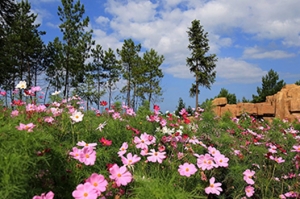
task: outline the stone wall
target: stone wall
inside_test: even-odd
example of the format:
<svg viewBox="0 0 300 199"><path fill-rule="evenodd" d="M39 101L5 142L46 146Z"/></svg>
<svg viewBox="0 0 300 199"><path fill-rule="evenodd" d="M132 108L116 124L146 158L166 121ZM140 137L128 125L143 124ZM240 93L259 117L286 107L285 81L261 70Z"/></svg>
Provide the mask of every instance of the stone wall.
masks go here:
<svg viewBox="0 0 300 199"><path fill-rule="evenodd" d="M274 95L266 97L266 102L258 103L245 103L231 104L227 104L227 100L225 97L213 99L213 103L214 107L214 111L218 116L222 116L224 114L229 111L233 117L239 117L245 112L249 114L262 117L267 120L271 120L275 117L282 119L286 119L292 121L295 119L300 118L300 86L294 84L290 84L283 87L279 92Z"/></svg>

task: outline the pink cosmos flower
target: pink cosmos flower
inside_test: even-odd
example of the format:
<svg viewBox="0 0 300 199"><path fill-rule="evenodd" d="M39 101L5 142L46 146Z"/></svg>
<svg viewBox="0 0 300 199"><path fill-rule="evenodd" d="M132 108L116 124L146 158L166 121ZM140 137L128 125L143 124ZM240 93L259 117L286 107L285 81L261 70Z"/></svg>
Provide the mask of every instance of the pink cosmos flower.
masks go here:
<svg viewBox="0 0 300 199"><path fill-rule="evenodd" d="M210 184L207 188L206 186L205 190L206 194L210 194L210 193L218 195L220 194L220 191L223 191L221 187L220 187L222 184L218 182L219 183L215 183L215 178L213 177L209 180Z"/></svg>
<svg viewBox="0 0 300 199"><path fill-rule="evenodd" d="M217 166L214 162L214 161L213 157L209 154L204 154L206 155L202 155L198 156L197 161L197 166L203 170L210 170Z"/></svg>
<svg viewBox="0 0 300 199"><path fill-rule="evenodd" d="M54 193L51 191L50 190L47 194L43 193L42 192L41 196L35 196L31 199L53 199L54 197Z"/></svg>
<svg viewBox="0 0 300 199"><path fill-rule="evenodd" d="M149 137L150 136L146 133L142 133L144 134L141 134L140 138L136 136L134 138L134 143L136 144L136 148L145 149L143 148L148 148L148 144L149 146L152 142L152 139L150 142Z"/></svg>
<svg viewBox="0 0 300 199"><path fill-rule="evenodd" d="M209 146L207 149L208 149L209 154L213 155L211 156L216 156L221 154L219 150L218 150L214 147Z"/></svg>
<svg viewBox="0 0 300 199"><path fill-rule="evenodd" d="M17 130L24 130L28 132L32 132L34 127L37 126L32 123L26 124L19 123L21 124L15 128L19 129Z"/></svg>
<svg viewBox="0 0 300 199"><path fill-rule="evenodd" d="M293 148L294 149L290 151L292 152L300 152L300 145L294 145Z"/></svg>
<svg viewBox="0 0 300 199"><path fill-rule="evenodd" d="M114 120L119 119L121 120L121 117L119 112L116 112L112 114L112 116Z"/></svg>
<svg viewBox="0 0 300 199"><path fill-rule="evenodd" d="M249 184L245 189L246 196L248 197L252 197L255 191L254 192L254 187L250 186Z"/></svg>
<svg viewBox="0 0 300 199"><path fill-rule="evenodd" d="M197 172L197 169L194 164L186 163L182 164L184 165L179 165L179 167L178 171L182 177L183 176L189 177Z"/></svg>
<svg viewBox="0 0 300 199"><path fill-rule="evenodd" d="M80 154L79 161L85 164L86 165L94 165L96 160L96 151L91 147L85 147L82 149L82 153Z"/></svg>
<svg viewBox="0 0 300 199"><path fill-rule="evenodd" d="M76 199L97 199L98 196L97 191L94 187L90 182L87 182L83 184L79 184L76 188L77 189L72 192L72 196Z"/></svg>
<svg viewBox="0 0 300 199"><path fill-rule="evenodd" d="M92 184L94 188L97 192L98 196L100 196L102 191L103 192L106 191L106 187L108 183L104 176L96 173L94 173L85 181L91 183L91 186Z"/></svg>
<svg viewBox="0 0 300 199"><path fill-rule="evenodd" d="M166 158L165 153L167 152L157 152L153 149L149 150L152 152L148 153L148 155L151 155L147 157L147 160L151 162L155 162L162 163L163 159L165 159Z"/></svg>
<svg viewBox="0 0 300 199"><path fill-rule="evenodd" d="M70 155L75 159L79 160L80 158L81 153L82 155L82 149L78 149L77 147L74 147L72 148L73 152L72 150L69 154Z"/></svg>
<svg viewBox="0 0 300 199"><path fill-rule="evenodd" d="M19 115L19 111L17 110L13 110L11 113L11 117L15 117Z"/></svg>
<svg viewBox="0 0 300 199"><path fill-rule="evenodd" d="M248 184L253 185L255 183L253 179L252 179L255 173L255 171L252 171L248 169L247 170L243 172L244 176L244 178L243 178Z"/></svg>
<svg viewBox="0 0 300 199"><path fill-rule="evenodd" d="M225 157L223 154L219 154L219 155L214 156L214 160L216 164L216 167L228 167L228 164L229 158Z"/></svg>
<svg viewBox="0 0 300 199"><path fill-rule="evenodd" d="M46 118L45 116L44 121L50 124L52 124L54 122L54 118L53 118L50 116L47 117Z"/></svg>
<svg viewBox="0 0 300 199"><path fill-rule="evenodd" d="M136 115L132 108L127 108L126 110L126 114L131 116L135 116Z"/></svg>
<svg viewBox="0 0 300 199"><path fill-rule="evenodd" d="M271 155L269 158L272 160L273 160L280 164L281 163L285 162L284 158L283 160L282 157L275 157Z"/></svg>
<svg viewBox="0 0 300 199"><path fill-rule="evenodd" d="M119 150L118 155L119 157L123 156L126 152L128 147L128 143L126 142L124 142Z"/></svg>
<svg viewBox="0 0 300 199"><path fill-rule="evenodd" d="M132 155L131 153L128 153L126 157L126 158L123 156L121 156L122 163L127 166L130 166L138 162L138 160L139 162L141 158L140 157L136 155Z"/></svg>
<svg viewBox="0 0 300 199"><path fill-rule="evenodd" d="M114 164L109 170L109 171L111 175L110 176L109 175L110 179L114 180L118 187L122 185L125 186L129 183L131 182L132 178L132 174L127 170L126 166L119 167L117 164Z"/></svg>

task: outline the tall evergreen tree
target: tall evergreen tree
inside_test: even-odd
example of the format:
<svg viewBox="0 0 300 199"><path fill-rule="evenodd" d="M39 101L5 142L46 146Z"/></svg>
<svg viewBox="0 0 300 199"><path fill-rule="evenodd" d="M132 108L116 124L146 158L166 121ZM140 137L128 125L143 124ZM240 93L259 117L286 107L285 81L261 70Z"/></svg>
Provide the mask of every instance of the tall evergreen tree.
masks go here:
<svg viewBox="0 0 300 199"><path fill-rule="evenodd" d="M127 105L133 108L135 104L134 100L130 100L135 98L135 93L131 99L131 91L135 92L136 81L135 83L134 78L135 77L137 77L137 72L139 65L140 67L140 62L141 58L140 58L138 53L140 52L141 48L141 44L139 44L135 45L134 41L131 39L127 39L129 40L124 40L124 43L121 50L117 49L117 53L121 58L121 62L123 67L122 70L122 74L123 78L127 81L126 87L125 85L121 90L121 93L126 93L126 99Z"/></svg>
<svg viewBox="0 0 300 199"><path fill-rule="evenodd" d="M104 70L106 75L106 80L105 87L107 88L108 94L108 104L109 108L111 108L112 94L113 90L117 89L116 88L116 83L120 80L121 70L122 68L116 57L115 53L114 52L110 47L108 50L104 52L103 65Z"/></svg>
<svg viewBox="0 0 300 199"><path fill-rule="evenodd" d="M60 64L48 69L48 75L53 74L53 70L61 70L62 76L60 76L62 84L64 97L68 98L70 89L78 86L78 84L83 82L85 75L87 65L85 64L85 60L89 57L89 53L91 46L95 43L92 40L92 30L86 31L89 21L88 17L83 18L85 12L84 5L81 4L79 0L75 4L73 0L61 0L62 6L58 6L58 15L61 22L60 29L63 34L62 43L61 41L62 46L58 45L53 45L54 47L59 46L56 50L58 54L62 54L59 59L62 59ZM60 42L55 42L58 44ZM51 76L48 77L52 78Z"/></svg>
<svg viewBox="0 0 300 199"><path fill-rule="evenodd" d="M286 83L282 80L278 81L279 79L279 74L272 69L266 75L262 77L262 87L257 87L257 91L258 95L252 95L253 99L252 102L255 103L261 102L265 102L267 96L273 95L280 91Z"/></svg>
<svg viewBox="0 0 300 199"><path fill-rule="evenodd" d="M142 92L142 95L147 95L147 101L150 102L155 103L154 101L155 97L163 95L162 94L162 90L159 84L161 80L164 76L162 71L160 67L164 60L164 56L162 55L158 55L158 54L154 49L150 49L150 51L146 51L143 55L142 64L144 68L143 74L141 75L142 81L142 85L140 89L140 92Z"/></svg>
<svg viewBox="0 0 300 199"><path fill-rule="evenodd" d="M5 89L14 89L16 82L22 80L26 80L28 87L37 83L37 77L44 69L42 66L42 62L44 58L44 51L45 47L41 37L45 32L37 30L40 25L35 23L37 16L31 12L31 7L28 1L22 1L17 4L17 9L14 20L11 25L5 27L5 42L2 48L3 53L1 55L2 64L5 64L5 73L1 73L2 86L4 84Z"/></svg>
<svg viewBox="0 0 300 199"><path fill-rule="evenodd" d="M187 34L188 32L189 43L188 48L191 52L191 56L186 59L186 64L189 68L191 73L193 73L195 78L195 83L192 84L190 91L190 95L196 97L196 109L198 106L199 85L210 89L215 80L216 74L215 68L216 66L215 62L217 61L216 55L212 54L208 55L209 50L210 48L208 42L209 42L208 37L208 33L204 31L203 27L200 24L200 20L192 20L192 26L188 29Z"/></svg>
<svg viewBox="0 0 300 199"><path fill-rule="evenodd" d="M0 3L0 22L1 26L5 24L10 25L13 23L14 15L17 10L17 6L14 0L1 0Z"/></svg>

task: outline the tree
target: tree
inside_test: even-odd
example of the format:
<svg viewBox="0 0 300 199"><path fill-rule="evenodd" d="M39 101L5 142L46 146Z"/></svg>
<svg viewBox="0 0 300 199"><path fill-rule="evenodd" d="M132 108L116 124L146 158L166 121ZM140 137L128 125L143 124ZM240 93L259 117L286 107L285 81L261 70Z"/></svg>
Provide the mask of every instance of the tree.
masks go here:
<svg viewBox="0 0 300 199"><path fill-rule="evenodd" d="M178 103L177 109L175 111L175 115L179 116L180 114L179 113L182 109L186 107L185 103L184 103L182 98L180 96Z"/></svg>
<svg viewBox="0 0 300 199"><path fill-rule="evenodd" d="M137 71L139 66L140 66L140 61L141 59L138 54L140 52L141 48L141 44L139 44L135 45L134 41L131 39L127 39L129 40L124 40L124 43L121 50L117 49L117 53L121 58L121 62L123 67L122 70L122 74L123 78L127 81L126 87L125 85L121 90L121 93L126 93L126 97L127 105L130 107L134 108L135 103L134 100L131 101L131 91L135 92L136 83L133 79L138 75ZM136 97L134 92L132 100Z"/></svg>
<svg viewBox="0 0 300 199"><path fill-rule="evenodd" d="M63 75L58 77L57 76L52 78L60 78L58 82L62 84L58 86L63 88L63 94L65 98L68 98L69 94L71 88L77 87L81 82L82 84L85 77L87 65L85 63L86 59L89 58L89 54L91 47L94 43L92 39L92 30L86 31L89 21L89 17L83 18L85 12L84 5L81 4L79 0L75 3L71 0L62 0L62 7L58 6L58 15L61 22L62 22L59 27L63 34L62 43L57 37L55 40L55 45L53 45L57 54L60 62L56 61L56 65L52 65L54 66L48 70L48 75L55 74L56 76L58 72L53 72L54 70L59 71L59 73Z"/></svg>
<svg viewBox="0 0 300 199"><path fill-rule="evenodd" d="M17 11L17 7L14 0L1 0L0 3L0 22L1 26L5 24L11 25L13 21L15 12Z"/></svg>
<svg viewBox="0 0 300 199"><path fill-rule="evenodd" d="M102 93L101 88L105 82L106 75L104 72L103 60L104 58L104 53L101 45L97 44L95 48L93 49L91 49L91 56L93 59L93 60L90 66L90 71L94 80L96 81L96 85L97 89L96 88L98 94L96 95L94 99L96 104L97 104L98 110L100 107L100 99L102 95L98 95L101 93Z"/></svg>
<svg viewBox="0 0 300 199"><path fill-rule="evenodd" d="M105 85L108 91L108 104L109 108L111 108L112 94L112 92L115 88L116 90L116 83L120 80L121 70L121 66L116 58L116 56L114 52L110 47L107 52L106 50L104 53L103 63L103 67L106 75L106 80L107 80Z"/></svg>
<svg viewBox="0 0 300 199"><path fill-rule="evenodd" d="M10 26L5 26L5 42L1 49L2 51L1 55L2 64L6 67L1 67L1 84L7 89L14 89L16 81L24 80L27 82L27 86L29 87L37 84L37 78L45 68L41 65L44 58L45 45L40 37L46 33L42 31L38 31L39 24L34 24L37 16L31 12L31 7L28 1L22 1L17 4L17 11L15 12L14 19Z"/></svg>
<svg viewBox="0 0 300 199"><path fill-rule="evenodd" d="M296 85L300 85L300 80L299 80L295 82Z"/></svg>
<svg viewBox="0 0 300 199"><path fill-rule="evenodd" d="M190 72L194 74L195 80L190 91L190 95L196 97L196 109L198 105L199 85L210 89L215 80L216 74L215 68L216 66L215 62L217 61L216 55L212 54L208 55L209 50L210 48L208 42L209 42L208 37L208 33L204 31L203 27L200 24L200 20L192 20L192 27L188 28L187 34L188 32L189 43L188 48L191 52L191 56L186 59L186 65L190 68Z"/></svg>
<svg viewBox="0 0 300 199"><path fill-rule="evenodd" d="M266 76L262 77L262 87L257 87L257 91L258 95L252 95L253 98L252 102L255 103L261 102L265 102L267 96L273 95L280 91L286 83L282 80L278 81L279 79L279 77L278 73L271 69Z"/></svg>
<svg viewBox="0 0 300 199"><path fill-rule="evenodd" d="M10 27L13 22L14 18L14 15L17 10L17 6L14 1L15 0L1 0L0 3L0 46L3 46L5 41L4 33L4 28Z"/></svg>
<svg viewBox="0 0 300 199"><path fill-rule="evenodd" d="M164 56L162 55L158 55L156 51L154 49L150 49L150 51L146 51L143 55L142 64L144 70L142 73L140 77L141 79L140 84L141 82L141 86L139 91L141 92L141 96L147 95L146 100L153 103L156 96L160 96L162 95L161 88L159 84L164 75L160 67L164 60Z"/></svg>
<svg viewBox="0 0 300 199"><path fill-rule="evenodd" d="M227 89L223 88L222 88L220 92L216 97L217 98L222 97L226 97L227 99L227 103L230 104L236 104L237 102L236 95L234 94L229 93Z"/></svg>

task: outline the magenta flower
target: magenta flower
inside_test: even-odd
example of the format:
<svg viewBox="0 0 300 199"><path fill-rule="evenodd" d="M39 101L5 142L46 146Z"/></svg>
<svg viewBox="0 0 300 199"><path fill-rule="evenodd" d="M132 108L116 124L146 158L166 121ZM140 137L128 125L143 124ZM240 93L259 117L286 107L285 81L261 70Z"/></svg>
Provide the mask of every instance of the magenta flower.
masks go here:
<svg viewBox="0 0 300 199"><path fill-rule="evenodd" d="M96 173L94 173L85 181L91 183L91 186L92 184L94 188L97 192L98 196L100 196L102 191L103 192L106 191L106 187L108 183L104 176Z"/></svg>
<svg viewBox="0 0 300 199"><path fill-rule="evenodd" d="M32 123L26 124L19 123L21 124L15 128L19 129L17 130L24 130L28 132L32 132L34 127L36 126Z"/></svg>
<svg viewBox="0 0 300 199"><path fill-rule="evenodd" d="M243 172L244 176L244 178L243 178L248 184L253 185L255 183L253 179L252 179L255 173L255 171L252 171L248 169L247 170Z"/></svg>
<svg viewBox="0 0 300 199"><path fill-rule="evenodd" d="M124 156L121 156L122 162L124 165L129 166L133 165L134 164L139 161L140 161L141 158L140 157L136 155L131 155L133 154L129 153L128 152L127 157L126 159Z"/></svg>
<svg viewBox="0 0 300 199"><path fill-rule="evenodd" d="M123 156L126 152L128 147L128 143L126 142L124 142L119 150L118 155L119 157Z"/></svg>
<svg viewBox="0 0 300 199"><path fill-rule="evenodd" d="M210 170L217 166L214 162L214 161L213 157L209 154L204 154L206 155L202 155L198 156L197 161L197 166L203 170Z"/></svg>
<svg viewBox="0 0 300 199"><path fill-rule="evenodd" d="M91 147L84 147L82 150L82 152L79 157L79 161L85 164L86 165L94 165L96 160L96 151Z"/></svg>
<svg viewBox="0 0 300 199"><path fill-rule="evenodd" d="M255 191L254 192L254 187L250 186L249 184L245 189L246 196L248 197L252 197Z"/></svg>
<svg viewBox="0 0 300 199"><path fill-rule="evenodd" d="M42 192L41 196L35 196L31 199L53 199L54 197L54 193L51 191L50 190L47 194L43 193Z"/></svg>
<svg viewBox="0 0 300 199"><path fill-rule="evenodd" d="M122 186L120 185L126 186L130 181L131 183L132 178L132 174L127 170L126 166L119 167L117 164L114 164L109 170L109 171L111 175L110 176L109 175L110 179L115 180L115 184L116 182L117 186Z"/></svg>
<svg viewBox="0 0 300 199"><path fill-rule="evenodd" d="M221 190L222 191L223 191L221 187L220 187L222 184L218 182L219 183L215 183L215 178L213 177L209 180L210 184L207 188L206 186L205 190L206 194L211 194L209 193L219 195Z"/></svg>
<svg viewBox="0 0 300 199"><path fill-rule="evenodd" d="M179 167L178 171L182 177L183 176L189 177L197 172L197 169L194 164L186 163L182 164L184 165L179 165Z"/></svg>
<svg viewBox="0 0 300 199"><path fill-rule="evenodd" d="M217 167L228 167L228 164L229 158L225 157L223 154L219 154L214 156L214 160L216 164Z"/></svg>
<svg viewBox="0 0 300 199"><path fill-rule="evenodd" d="M87 182L83 184L79 184L76 188L77 189L72 192L72 196L76 199L97 199L98 195L96 190L92 184L88 182Z"/></svg>
<svg viewBox="0 0 300 199"><path fill-rule="evenodd" d="M163 159L165 159L166 158L165 153L167 152L157 152L153 149L149 150L152 152L148 153L148 155L151 155L147 157L147 160L151 162L155 162L162 163Z"/></svg>

